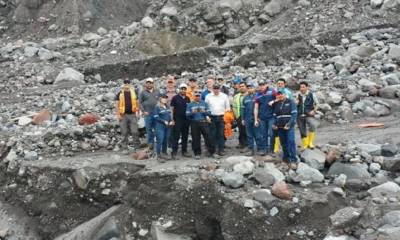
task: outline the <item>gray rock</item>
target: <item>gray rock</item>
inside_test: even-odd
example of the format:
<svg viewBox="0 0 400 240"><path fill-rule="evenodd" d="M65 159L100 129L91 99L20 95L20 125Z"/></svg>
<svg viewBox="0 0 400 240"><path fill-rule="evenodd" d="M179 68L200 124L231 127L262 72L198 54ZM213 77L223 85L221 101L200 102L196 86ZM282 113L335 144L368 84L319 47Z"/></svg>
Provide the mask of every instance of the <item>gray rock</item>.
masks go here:
<svg viewBox="0 0 400 240"><path fill-rule="evenodd" d="M270 190L266 189L261 189L253 192L253 196L255 200L262 203L267 204L267 205L272 203L273 201L277 200L277 198L273 196Z"/></svg>
<svg viewBox="0 0 400 240"><path fill-rule="evenodd" d="M66 68L60 72L56 78L55 82L53 83L58 84L62 84L66 83L75 84L84 84L84 75L78 71L72 68Z"/></svg>
<svg viewBox="0 0 400 240"><path fill-rule="evenodd" d="M400 227L400 210L396 210L398 211L392 211L385 214L383 218L383 222L385 225L389 225L393 227Z"/></svg>
<svg viewBox="0 0 400 240"><path fill-rule="evenodd" d="M338 56L334 58L334 63L335 69L339 72L343 70L349 69L351 65L351 57L349 56L342 57Z"/></svg>
<svg viewBox="0 0 400 240"><path fill-rule="evenodd" d="M223 183L227 186L231 187L232 188L238 188L244 185L245 180L242 174L235 172L231 172L226 174L222 177L222 179Z"/></svg>
<svg viewBox="0 0 400 240"><path fill-rule="evenodd" d="M360 143L356 145L356 147L359 151L368 153L369 154L373 156L380 156L381 154L381 145L375 144L370 144Z"/></svg>
<svg viewBox="0 0 400 240"><path fill-rule="evenodd" d="M334 103L332 104L336 104L336 105L341 103L343 98L343 97L340 93L331 91L330 93L329 91L328 101Z"/></svg>
<svg viewBox="0 0 400 240"><path fill-rule="evenodd" d="M369 189L368 192L369 193L370 193L372 197L392 196L395 196L399 194L400 192L400 186L394 182L387 182L385 183Z"/></svg>
<svg viewBox="0 0 400 240"><path fill-rule="evenodd" d="M74 181L78 188L83 190L87 189L90 179L88 175L84 169L78 169L80 170L76 170L72 175L72 177Z"/></svg>
<svg viewBox="0 0 400 240"><path fill-rule="evenodd" d="M354 224L359 217L361 216L362 210L361 208L346 207L337 211L336 213L330 216L330 219L333 226L338 228L341 227L345 227L349 225L347 224Z"/></svg>
<svg viewBox="0 0 400 240"><path fill-rule="evenodd" d="M277 169L273 163L266 163L264 167L264 171L269 174L270 174L274 177L275 181L275 182L284 181L285 179L285 175L278 169Z"/></svg>
<svg viewBox="0 0 400 240"><path fill-rule="evenodd" d="M383 98L393 99L400 98L400 85L391 85L393 86L388 86L380 89L379 92L379 96Z"/></svg>
<svg viewBox="0 0 400 240"><path fill-rule="evenodd" d="M382 5L384 1L385 0L371 0L370 3L371 7L374 8L380 8Z"/></svg>
<svg viewBox="0 0 400 240"><path fill-rule="evenodd" d="M233 12L238 12L242 9L243 5L242 1L232 0L220 0L219 3L219 8L222 9L229 9L235 11Z"/></svg>
<svg viewBox="0 0 400 240"><path fill-rule="evenodd" d="M239 173L243 175L247 175L252 174L255 166L253 162L249 161L245 161L234 165L233 169L235 173L236 172Z"/></svg>
<svg viewBox="0 0 400 240"><path fill-rule="evenodd" d="M39 49L36 47L30 46L28 46L24 48L24 55L27 57L32 57L36 56L37 52L38 54Z"/></svg>
<svg viewBox="0 0 400 240"><path fill-rule="evenodd" d="M275 182L275 177L264 169L265 168L258 168L260 169L256 169L252 177L263 187L268 187L272 186Z"/></svg>
<svg viewBox="0 0 400 240"><path fill-rule="evenodd" d="M240 156L231 156L222 161L222 166L227 167L232 167L237 164L240 163L251 161L254 159L252 157Z"/></svg>
<svg viewBox="0 0 400 240"><path fill-rule="evenodd" d="M31 123L32 121L32 119L28 117L24 116L23 116L19 118L18 121L18 125L21 126L25 126Z"/></svg>
<svg viewBox="0 0 400 240"><path fill-rule="evenodd" d="M324 169L326 158L325 154L320 150L318 149L307 149L302 152L301 157L307 165L308 164L310 167L320 170Z"/></svg>
<svg viewBox="0 0 400 240"><path fill-rule="evenodd" d="M264 8L264 12L266 12L270 17L274 16L278 14L287 8L291 2L290 0L271 0Z"/></svg>
<svg viewBox="0 0 400 240"><path fill-rule="evenodd" d="M109 45L112 41L112 39L108 38L107 38L100 40L98 43L98 47L104 47Z"/></svg>
<svg viewBox="0 0 400 240"><path fill-rule="evenodd" d="M397 74L396 73L392 73L387 75L386 75L382 77L381 76L381 80L385 83L390 86L391 85L398 85L400 84L400 80Z"/></svg>
<svg viewBox="0 0 400 240"><path fill-rule="evenodd" d="M361 90L364 91L370 91L368 90L372 87L376 87L377 85L376 83L367 79L362 79L358 81L358 83L361 87Z"/></svg>
<svg viewBox="0 0 400 240"><path fill-rule="evenodd" d="M364 58L369 57L377 51L371 46L358 46L356 47L350 48L348 51L348 53L357 55L358 56Z"/></svg>
<svg viewBox="0 0 400 240"><path fill-rule="evenodd" d="M178 9L177 11L176 7L172 6L165 6L167 7L163 7L160 12L161 15L172 17L176 17L178 14Z"/></svg>
<svg viewBox="0 0 400 240"><path fill-rule="evenodd" d="M272 210L271 208L269 214L270 212L270 216L274 217L275 216L279 213L279 209L277 207L273 207Z"/></svg>
<svg viewBox="0 0 400 240"><path fill-rule="evenodd" d="M108 32L105 28L101 27L97 29L97 33L102 36L106 35Z"/></svg>
<svg viewBox="0 0 400 240"><path fill-rule="evenodd" d="M341 174L334 179L334 184L339 187L344 187L346 184L347 176L343 174Z"/></svg>
<svg viewBox="0 0 400 240"><path fill-rule="evenodd" d="M398 0L384 0L384 2L382 6L382 9L387 10L393 10L397 8L400 8L400 1Z"/></svg>
<svg viewBox="0 0 400 240"><path fill-rule="evenodd" d="M38 153L34 151L24 151L24 159L29 161L33 161L38 159Z"/></svg>
<svg viewBox="0 0 400 240"><path fill-rule="evenodd" d="M382 146L381 151L382 156L389 157L395 156L398 152L398 147L394 144L386 144Z"/></svg>
<svg viewBox="0 0 400 240"><path fill-rule="evenodd" d="M105 222L105 223L98 231L92 239L96 239L103 240L109 239L118 238L122 236L121 231L118 226L116 221L115 217L112 217Z"/></svg>
<svg viewBox="0 0 400 240"><path fill-rule="evenodd" d="M83 35L82 39L87 42L96 41L100 40L101 38L101 36L97 34L93 33L87 33Z"/></svg>
<svg viewBox="0 0 400 240"><path fill-rule="evenodd" d="M137 22L133 22L132 24L128 26L123 28L122 33L129 36L132 35L133 35L138 32L140 28L140 24Z"/></svg>
<svg viewBox="0 0 400 240"><path fill-rule="evenodd" d="M355 238L350 236L344 235L340 235L342 236L327 236L322 240L358 240Z"/></svg>
<svg viewBox="0 0 400 240"><path fill-rule="evenodd" d="M369 167L369 171L374 174L379 173L379 172L381 169L381 165L378 163L371 163Z"/></svg>
<svg viewBox="0 0 400 240"><path fill-rule="evenodd" d="M165 228L159 223L157 222L153 222L152 225L150 232L152 239L153 240L192 240L192 238L187 236L170 233L167 233Z"/></svg>
<svg viewBox="0 0 400 240"><path fill-rule="evenodd" d="M375 104L374 106L374 110L377 116L387 116L391 114L391 112L390 108L384 105L380 104Z"/></svg>
<svg viewBox="0 0 400 240"><path fill-rule="evenodd" d="M392 59L400 59L400 45L397 45L391 44L389 50L388 57Z"/></svg>
<svg viewBox="0 0 400 240"><path fill-rule="evenodd" d="M155 24L152 18L148 16L144 17L141 21L142 26L146 28L150 28L154 27Z"/></svg>
<svg viewBox="0 0 400 240"><path fill-rule="evenodd" d="M371 176L368 171L368 166L359 163L351 164L346 164L339 162L335 162L330 168L328 172L328 176L338 176L342 174L346 175L348 180L358 179L359 180L366 180L371 178Z"/></svg>
<svg viewBox="0 0 400 240"><path fill-rule="evenodd" d="M394 157L388 157L384 158L383 162L381 163L382 167L382 169L393 172L400 172L400 157L396 157L396 156Z"/></svg>
<svg viewBox="0 0 400 240"><path fill-rule="evenodd" d="M44 48L40 48L38 53L39 59L43 61L47 61L53 59L55 57L53 53L52 51L51 53L51 51Z"/></svg>
<svg viewBox="0 0 400 240"><path fill-rule="evenodd" d="M293 180L293 181L298 182L302 182L309 181L312 183L324 182L324 175L316 169L311 167L306 164L301 162L299 164L297 169L296 172L292 171L289 172L289 174Z"/></svg>
<svg viewBox="0 0 400 240"><path fill-rule="evenodd" d="M300 0L298 3L299 5L303 7L307 7L311 5L311 2L306 0Z"/></svg>

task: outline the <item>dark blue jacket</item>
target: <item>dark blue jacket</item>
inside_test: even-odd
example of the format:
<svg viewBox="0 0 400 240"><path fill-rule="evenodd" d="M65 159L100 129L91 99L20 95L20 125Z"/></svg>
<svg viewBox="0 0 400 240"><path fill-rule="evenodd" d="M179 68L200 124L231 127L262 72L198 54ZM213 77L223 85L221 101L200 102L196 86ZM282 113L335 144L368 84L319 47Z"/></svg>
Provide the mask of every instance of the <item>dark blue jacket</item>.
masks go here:
<svg viewBox="0 0 400 240"><path fill-rule="evenodd" d="M268 103L271 101L275 100L276 98L277 91L276 90L272 88L268 88L264 93L260 93L260 92L256 94L256 103L260 104L259 105L258 116L261 120L267 120L272 118L273 116L273 107L271 107Z"/></svg>
<svg viewBox="0 0 400 240"><path fill-rule="evenodd" d="M296 104L293 100L287 99L284 101L280 101L276 102L273 106L274 110L273 117L273 125L277 126L278 128L282 128L286 125L289 124L290 127L294 127L296 123L297 115L297 108Z"/></svg>
<svg viewBox="0 0 400 240"><path fill-rule="evenodd" d="M303 105L303 96L299 94L298 97L299 102L298 105L297 110L298 108L298 116L307 116L307 114L315 109L315 100L313 94L310 92L306 95L305 100Z"/></svg>
<svg viewBox="0 0 400 240"><path fill-rule="evenodd" d="M207 120L206 117L211 115L210 111L207 105L204 101L199 101L201 102L192 102L187 105L186 110L186 115L189 120L194 121L205 121ZM193 110L197 110L196 111L194 114Z"/></svg>
<svg viewBox="0 0 400 240"><path fill-rule="evenodd" d="M254 120L254 107L256 99L254 94L252 95L246 95L243 99L243 101L241 111L241 115L246 122L253 122Z"/></svg>
<svg viewBox="0 0 400 240"><path fill-rule="evenodd" d="M169 106L165 107L160 107L162 106L157 105L154 110L153 109L152 115L156 122L156 123L160 123L165 125L165 121L170 122L172 119L172 112Z"/></svg>

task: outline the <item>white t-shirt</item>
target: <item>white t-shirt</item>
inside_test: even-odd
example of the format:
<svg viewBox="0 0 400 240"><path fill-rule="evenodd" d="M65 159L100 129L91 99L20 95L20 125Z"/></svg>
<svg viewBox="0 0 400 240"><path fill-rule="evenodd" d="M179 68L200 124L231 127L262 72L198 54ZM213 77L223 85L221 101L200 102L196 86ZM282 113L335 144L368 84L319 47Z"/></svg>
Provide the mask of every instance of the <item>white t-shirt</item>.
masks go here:
<svg viewBox="0 0 400 240"><path fill-rule="evenodd" d="M211 113L211 115L224 115L226 111L227 111L231 109L230 106L229 99L227 95L221 92L217 95L216 95L213 93L208 94L205 99L205 101L209 108Z"/></svg>

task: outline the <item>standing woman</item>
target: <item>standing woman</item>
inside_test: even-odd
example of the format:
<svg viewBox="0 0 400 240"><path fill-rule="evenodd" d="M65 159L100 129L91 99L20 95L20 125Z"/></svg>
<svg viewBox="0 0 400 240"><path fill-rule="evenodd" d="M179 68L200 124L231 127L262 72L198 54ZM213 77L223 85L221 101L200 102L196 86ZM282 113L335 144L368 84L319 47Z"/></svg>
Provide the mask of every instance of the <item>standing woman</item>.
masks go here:
<svg viewBox="0 0 400 240"><path fill-rule="evenodd" d="M159 101L153 112L153 117L155 121L156 140L157 144L156 145L156 150L157 158L160 162L164 162L166 160L170 159L167 153L167 145L170 134L171 127L174 125L174 121L172 119L172 112L168 104L168 95L162 94Z"/></svg>

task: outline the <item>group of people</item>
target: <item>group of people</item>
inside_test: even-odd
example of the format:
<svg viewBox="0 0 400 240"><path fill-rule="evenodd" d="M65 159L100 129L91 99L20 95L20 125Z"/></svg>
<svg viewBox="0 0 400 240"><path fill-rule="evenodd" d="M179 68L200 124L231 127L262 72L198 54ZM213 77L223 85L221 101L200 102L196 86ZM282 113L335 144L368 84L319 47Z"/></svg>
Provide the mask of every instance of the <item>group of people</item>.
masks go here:
<svg viewBox="0 0 400 240"><path fill-rule="evenodd" d="M187 83L181 83L176 89L176 82L173 76L169 76L164 89L156 89L152 78L145 79L144 89L137 95L129 80L125 80L123 86L115 98L115 106L120 124L123 137L121 143L124 147L128 144L129 128L133 137L133 143L137 148L140 143L137 128L137 121L140 116L144 117L147 144L155 153L160 161L178 158L179 145L181 145L181 155L185 157L191 157L188 151L188 137L190 132L192 140L191 148L196 159L200 159L202 152L201 147L203 138L209 157L218 158L225 155L225 145L226 137L224 133L226 126L225 120L228 113L233 115L238 129L238 148L248 156L258 154L262 156L277 153L281 147L283 154L282 160L291 168L297 168L297 159L295 137L295 125L298 124L302 141L303 148L313 148L314 144L316 125L315 117L318 103L316 96L309 89L308 82L300 82L300 91L295 97L287 87L284 79L277 79L276 88L271 87L272 81L247 82L237 75L232 81L233 89L226 87L223 77L208 76L205 82L205 89L200 89L196 78L189 79ZM172 150L169 155L167 151L169 146Z"/></svg>

